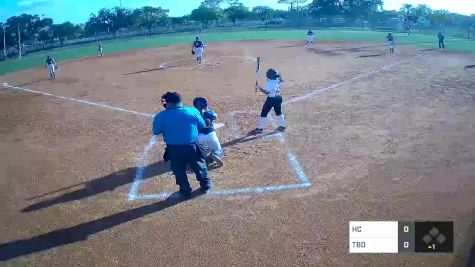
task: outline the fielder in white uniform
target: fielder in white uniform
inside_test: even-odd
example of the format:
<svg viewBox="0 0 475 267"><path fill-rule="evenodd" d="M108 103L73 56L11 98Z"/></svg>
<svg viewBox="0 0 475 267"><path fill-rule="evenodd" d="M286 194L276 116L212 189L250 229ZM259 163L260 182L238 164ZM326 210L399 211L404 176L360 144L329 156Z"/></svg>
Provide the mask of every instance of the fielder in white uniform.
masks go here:
<svg viewBox="0 0 475 267"><path fill-rule="evenodd" d="M387 39L389 48L390 54L394 54L395 44L395 37L391 34L393 33L388 33L387 37L385 38Z"/></svg>
<svg viewBox="0 0 475 267"><path fill-rule="evenodd" d="M209 158L216 162L220 167L224 164L222 159L223 153L218 137L216 134L216 130L214 126L214 122L217 117L216 113L212 110L208 108L208 100L203 97L196 97L193 101L193 106L200 111L202 116L205 121L206 126L203 130L199 132L198 141L199 145L207 146L209 151L211 151Z"/></svg>
<svg viewBox="0 0 475 267"><path fill-rule="evenodd" d="M98 47L99 56L102 57L103 55L103 47L101 42L99 42Z"/></svg>
<svg viewBox="0 0 475 267"><path fill-rule="evenodd" d="M57 68L57 64L53 57L47 56L47 58L45 64L45 68L47 68L50 76L50 79L56 79L55 70Z"/></svg>
<svg viewBox="0 0 475 267"><path fill-rule="evenodd" d="M201 65L203 56L205 44L200 40L199 41L199 37L196 37L196 39L193 43L192 49L192 53L196 58L196 62Z"/></svg>
<svg viewBox="0 0 475 267"><path fill-rule="evenodd" d="M315 35L314 34L312 30L310 28L307 33L307 36L306 45L313 44L314 42Z"/></svg>

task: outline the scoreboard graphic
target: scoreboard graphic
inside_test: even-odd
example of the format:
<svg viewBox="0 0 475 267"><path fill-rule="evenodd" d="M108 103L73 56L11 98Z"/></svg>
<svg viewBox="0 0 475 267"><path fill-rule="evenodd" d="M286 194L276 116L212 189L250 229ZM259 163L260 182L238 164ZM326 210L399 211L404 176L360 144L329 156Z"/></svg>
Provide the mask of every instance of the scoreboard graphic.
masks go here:
<svg viewBox="0 0 475 267"><path fill-rule="evenodd" d="M349 253L408 253L452 253L454 244L453 222L447 221L423 221L409 222L387 221L350 221L349 226Z"/></svg>

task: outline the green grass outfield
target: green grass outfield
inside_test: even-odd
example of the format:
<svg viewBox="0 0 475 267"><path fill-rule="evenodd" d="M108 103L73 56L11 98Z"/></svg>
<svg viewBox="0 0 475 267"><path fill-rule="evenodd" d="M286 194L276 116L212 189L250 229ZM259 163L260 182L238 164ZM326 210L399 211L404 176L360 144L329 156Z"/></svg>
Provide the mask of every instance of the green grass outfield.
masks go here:
<svg viewBox="0 0 475 267"><path fill-rule="evenodd" d="M62 61L97 55L97 43L79 45L53 49L29 54L20 60L9 60L0 62L0 75L43 65L47 54L52 56L60 63ZM191 43L194 39L196 33L173 33L175 34L157 35L149 37L140 37L103 41L105 54L140 49L172 45ZM259 30L255 31L249 30L250 31L220 32L205 32L200 35L206 43L221 41L281 39L286 40L304 40L307 30ZM386 32L364 31L326 30L317 30L316 35L317 41L343 40L348 41L369 41L385 43ZM397 45L406 44L412 44L427 48L437 48L437 39L435 35L412 34L408 37L399 33L396 40ZM467 52L475 52L475 42L463 39L451 38L446 38L446 49L450 51Z"/></svg>

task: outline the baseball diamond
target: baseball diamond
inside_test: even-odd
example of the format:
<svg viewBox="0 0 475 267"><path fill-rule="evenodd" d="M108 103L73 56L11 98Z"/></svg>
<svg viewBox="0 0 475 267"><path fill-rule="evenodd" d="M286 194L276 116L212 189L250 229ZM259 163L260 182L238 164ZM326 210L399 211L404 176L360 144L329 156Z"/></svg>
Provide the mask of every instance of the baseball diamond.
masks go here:
<svg viewBox="0 0 475 267"><path fill-rule="evenodd" d="M421 35L392 32L358 33L365 38L351 40L329 37L330 31L307 27L297 30L275 31L283 38L272 38L275 30L263 31L262 38L244 38L255 33L245 32L217 33L201 29L192 34L129 38L131 49L120 50L119 40L106 40L24 56L42 60L28 67L14 61L0 62L0 146L2 157L0 168L1 223L0 262L6 266L368 266L468 266L475 260L475 104L474 52L451 51L450 37L445 39L445 49L430 49L417 43ZM349 254L349 221L428 221L454 221L454 253ZM187 140L186 145L174 144L173 166L164 151L170 135L162 139L163 127L153 121L155 114L172 107L164 95L171 91L179 93L186 110L189 121L196 120L194 132L198 137ZM189 167L187 171L193 192L186 196L178 190L175 174L185 176L185 161L178 171L175 164L181 153L189 156L188 146L205 147L200 159L203 179L198 182ZM446 236L435 232L425 240L445 242ZM80 56L61 57L85 48L92 50ZM167 117L167 129L175 129L175 118ZM205 179L213 181L205 191L198 190ZM172 138L186 131L175 131Z"/></svg>

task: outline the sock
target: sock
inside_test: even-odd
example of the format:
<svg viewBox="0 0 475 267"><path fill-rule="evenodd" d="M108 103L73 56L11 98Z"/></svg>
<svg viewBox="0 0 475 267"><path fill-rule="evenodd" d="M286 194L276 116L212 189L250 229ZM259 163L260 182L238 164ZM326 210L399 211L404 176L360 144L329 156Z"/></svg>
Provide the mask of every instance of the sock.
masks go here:
<svg viewBox="0 0 475 267"><path fill-rule="evenodd" d="M279 126L284 127L285 127L285 119L283 114L280 114L282 115L277 116Z"/></svg>
<svg viewBox="0 0 475 267"><path fill-rule="evenodd" d="M267 117L260 117L259 124L258 128L261 129L263 129L267 121Z"/></svg>

